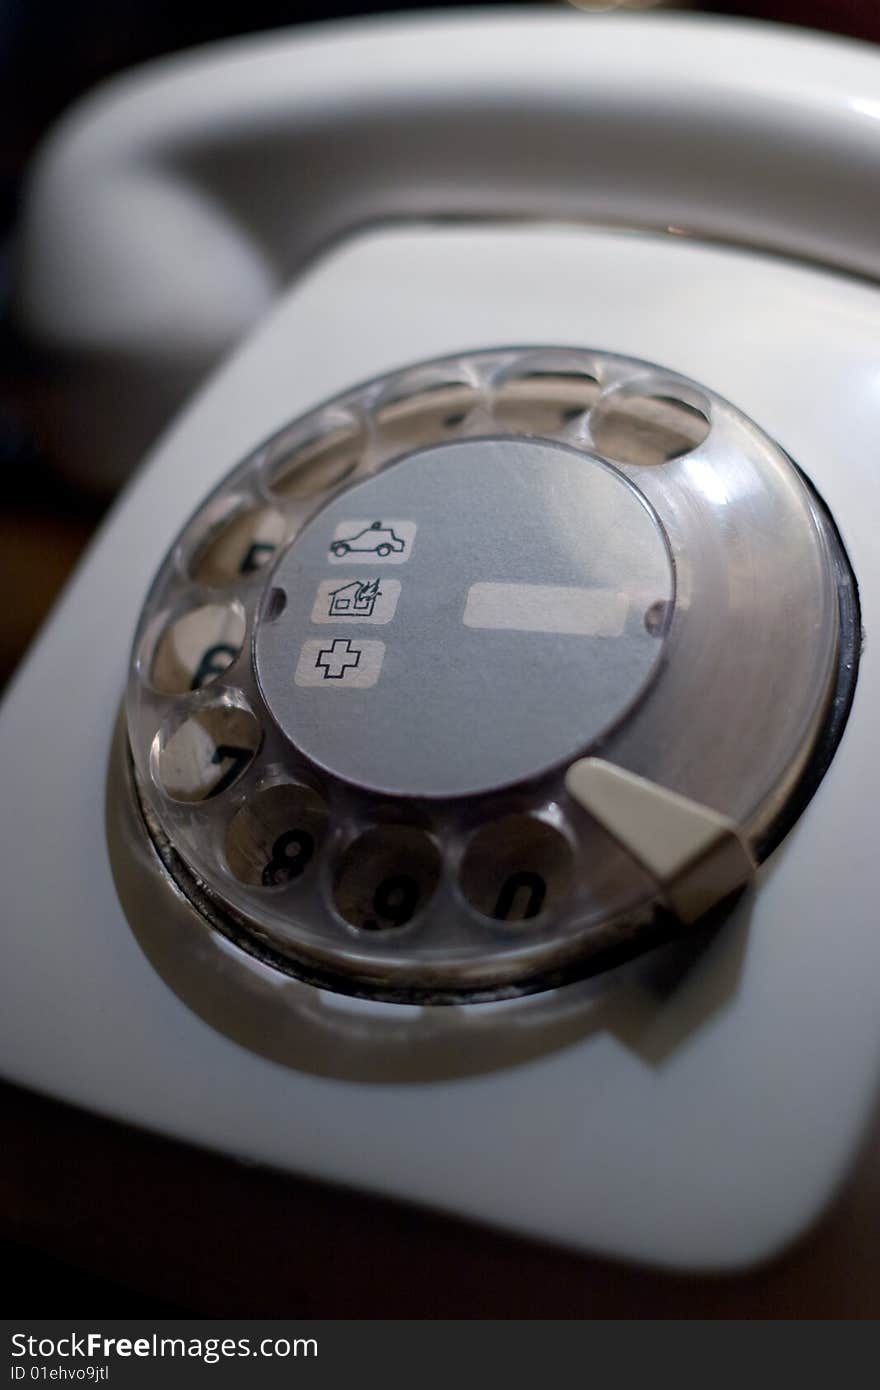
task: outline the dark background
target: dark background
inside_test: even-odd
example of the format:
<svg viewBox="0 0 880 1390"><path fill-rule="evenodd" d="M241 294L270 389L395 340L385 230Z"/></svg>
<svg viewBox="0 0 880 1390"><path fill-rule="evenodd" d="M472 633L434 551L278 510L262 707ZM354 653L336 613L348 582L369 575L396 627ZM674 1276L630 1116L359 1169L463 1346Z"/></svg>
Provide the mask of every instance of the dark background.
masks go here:
<svg viewBox="0 0 880 1390"><path fill-rule="evenodd" d="M340 1285L330 1252L320 1273L325 1293L317 1306L296 1289L307 1275L300 1269L288 1289L261 1274L251 1280L253 1308L213 1278L209 1233L221 1229L223 1210L194 1215L200 1200L224 1205L252 1259L261 1259L248 1211L257 1222L320 1220L323 1244L338 1243L353 1199L295 1192L282 1179L241 1172L221 1160L191 1155L0 1086L5 1131L16 1136L0 1164L0 1254L9 1276L8 1315L157 1316L196 1311L335 1315L328 1289L339 1289L342 1308L405 1313L410 1267L426 1239L449 1280L434 1283L433 1305L415 1303L416 1313L463 1315L462 1298L471 1287L476 1312L528 1316L530 1306L543 1316L682 1315L710 1312L769 1315L877 1312L876 1298L865 1303L856 1290L877 1277L876 1261L861 1269L865 1216L876 1209L876 1162L870 1161L868 1187L856 1185L835 1220L798 1255L800 1272L760 1274L747 1286L727 1280L705 1288L542 1253L497 1236L477 1236L434 1218L368 1206L348 1215L378 1247L394 1233L397 1253L370 1270L367 1284ZM126 67L188 47L241 34L337 17L422 8L473 8L434 1L383 5L293 0L190 0L145 4L143 0L0 0L0 595L0 689L9 677L103 513L108 500L80 495L59 477L42 435L53 397L52 372L19 337L9 312L14 274L16 213L27 163L54 117L91 86ZM770 19L880 41L880 4L871 0L757 0L753 2L656 6ZM167 1264L186 1239L202 1245L185 1278ZM170 1243L161 1244L149 1227L170 1217ZM532 1304L521 1296L526 1278L535 1279ZM388 1307L375 1283L390 1277ZM360 1262L363 1250L348 1234L350 1256ZM597 3L581 2L582 9L637 8ZM270 1261L279 1253L270 1239L263 1245ZM235 1206L247 1187L251 1208ZM132 1249L121 1249L128 1229Z"/></svg>

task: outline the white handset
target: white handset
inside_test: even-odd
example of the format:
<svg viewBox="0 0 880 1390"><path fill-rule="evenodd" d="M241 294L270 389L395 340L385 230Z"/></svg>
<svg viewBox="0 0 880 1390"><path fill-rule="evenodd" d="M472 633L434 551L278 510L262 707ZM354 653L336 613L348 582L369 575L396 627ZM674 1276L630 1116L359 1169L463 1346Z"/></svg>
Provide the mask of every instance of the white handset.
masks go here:
<svg viewBox="0 0 880 1390"><path fill-rule="evenodd" d="M65 451L84 479L103 487L117 485L204 372L260 321L286 286L315 258L356 230L403 220L508 218L565 221L693 234L875 277L879 269L874 192L878 161L875 128L880 99L875 59L869 50L764 27L692 21L674 16L632 21L538 12L353 23L213 47L116 79L74 109L46 145L35 167L23 215L18 301L22 322L42 347L73 355L80 409L90 377L97 401L90 420L65 433Z"/></svg>

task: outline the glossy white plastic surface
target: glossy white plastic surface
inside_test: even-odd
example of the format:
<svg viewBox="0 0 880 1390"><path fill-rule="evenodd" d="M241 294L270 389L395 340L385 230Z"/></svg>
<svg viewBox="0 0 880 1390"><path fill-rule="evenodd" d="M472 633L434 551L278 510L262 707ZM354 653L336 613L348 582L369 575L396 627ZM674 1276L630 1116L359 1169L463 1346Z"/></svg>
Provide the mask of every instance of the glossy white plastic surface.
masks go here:
<svg viewBox="0 0 880 1390"><path fill-rule="evenodd" d="M106 768L132 633L147 583L186 513L239 457L286 420L359 379L427 357L506 342L591 345L656 360L729 397L787 449L814 481L835 515L860 583L867 633L880 623L880 557L877 541L880 292L861 282L679 238L513 227L377 231L333 252L300 281L238 354L219 371L158 446L108 522L16 680L0 714L0 869L4 901L5 968L0 986L0 1055L5 1076L107 1114L254 1160L419 1202L572 1246L696 1269L736 1267L772 1254L817 1216L848 1170L873 1101L880 1069L880 939L876 898L876 770L880 763L878 655L868 642L849 724L830 770L796 829L759 872L757 889L693 959L666 950L596 982L562 991L563 1022L527 1054L516 1043L520 1003L444 1012L447 1062L360 1080L272 1062L214 1032L180 1001L146 962L119 906L109 868L104 823ZM395 1006L364 1006L311 993L309 1006L348 1021L365 1040ZM396 1017L430 1060L431 1019L412 1009ZM499 1040L484 1069L473 1069L474 1039ZM448 1063L450 1029L457 1030L460 1069Z"/></svg>

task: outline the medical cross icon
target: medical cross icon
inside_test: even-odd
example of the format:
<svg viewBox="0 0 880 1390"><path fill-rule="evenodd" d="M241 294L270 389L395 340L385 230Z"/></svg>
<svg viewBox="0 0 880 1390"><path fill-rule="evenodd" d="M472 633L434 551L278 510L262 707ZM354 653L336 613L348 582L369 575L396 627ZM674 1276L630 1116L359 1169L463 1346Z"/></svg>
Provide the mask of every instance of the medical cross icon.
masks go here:
<svg viewBox="0 0 880 1390"><path fill-rule="evenodd" d="M304 642L299 654L294 677L297 686L321 688L325 691L362 690L376 685L382 668L385 651L384 642L363 640L354 642L347 638L340 638L331 642L326 639L310 639Z"/></svg>
<svg viewBox="0 0 880 1390"><path fill-rule="evenodd" d="M328 648L324 648L319 652L315 665L322 670L323 679L343 679L347 670L358 666L361 656L360 650L353 649L349 639L337 639L332 642Z"/></svg>

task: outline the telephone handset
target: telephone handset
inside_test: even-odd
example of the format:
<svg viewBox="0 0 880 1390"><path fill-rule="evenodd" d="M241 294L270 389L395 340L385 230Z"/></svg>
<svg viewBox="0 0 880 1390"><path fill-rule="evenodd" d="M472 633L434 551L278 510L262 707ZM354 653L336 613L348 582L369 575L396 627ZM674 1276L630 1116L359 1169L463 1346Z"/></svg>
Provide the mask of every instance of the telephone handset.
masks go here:
<svg viewBox="0 0 880 1390"><path fill-rule="evenodd" d="M19 1080L183 1137L272 1163L421 1200L539 1235L683 1267L721 1267L766 1256L812 1218L844 1171L871 1101L880 1041L868 984L878 947L868 834L874 664L860 640L880 593L870 525L873 349L879 316L865 178L880 95L880 62L861 50L732 25L533 15L352 26L202 54L126 80L68 119L38 166L26 216L21 306L34 331L85 361L96 393L126 381L132 404L95 443L93 479L109 478L132 441L156 408L150 371L161 363L167 402L247 327L251 336L204 386L134 480L11 692L0 725L6 783L20 790L4 816L18 985L5 1018ZM511 1175L548 1181L540 1213L496 1180L501 1153ZM48 982L66 1049L41 1034L29 1002ZM732 1173L744 1195L735 1223L719 1220ZM847 1002L832 1037L820 1022L830 993ZM204 1078L223 1073L223 1111L206 1101ZM804 1161L803 1098L820 1095ZM24 750L40 745L47 777L34 780ZM35 849L34 825L58 850L47 866ZM308 1132L290 1133L281 1112L309 1113ZM540 1101L536 1134L513 1122ZM97 989L99 1021L82 1022ZM417 1160L427 1135L437 1163Z"/></svg>
<svg viewBox="0 0 880 1390"><path fill-rule="evenodd" d="M23 213L18 299L21 316L43 346L72 357L77 379L70 419L63 413L64 455L93 486L115 486L126 476L168 417L216 361L257 325L293 278L356 230L420 219L514 219L581 223L696 235L875 278L880 269L876 235L876 60L868 48L763 27L674 17L611 19L534 10L508 15L373 20L211 47L115 80L72 110L38 159ZM91 414L82 419L89 386L94 393Z"/></svg>

